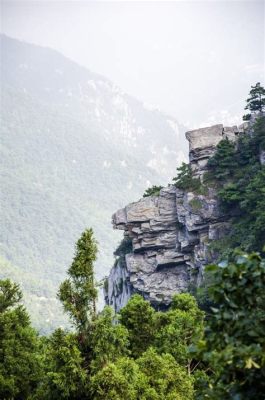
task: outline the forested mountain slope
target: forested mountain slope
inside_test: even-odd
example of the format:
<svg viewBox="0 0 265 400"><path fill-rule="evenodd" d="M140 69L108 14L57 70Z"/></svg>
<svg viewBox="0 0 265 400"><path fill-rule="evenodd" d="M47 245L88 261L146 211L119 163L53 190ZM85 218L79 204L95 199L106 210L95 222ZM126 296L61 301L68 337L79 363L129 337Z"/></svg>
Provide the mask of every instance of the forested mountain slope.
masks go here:
<svg viewBox="0 0 265 400"><path fill-rule="evenodd" d="M2 204L1 219L1 255L3 260L0 271L0 275L14 279L21 285L35 325L47 330L64 322L55 299L56 291L73 256L74 244L85 227L92 226L99 243L99 261L96 268L99 278L107 274L112 261L112 251L120 236L113 234L110 222L112 211L140 197L146 187L154 183L166 184L177 166L184 158L186 151L183 129L174 119L156 110L150 109L137 100L125 94L110 81L80 66L53 50L29 44L1 36L1 200Z"/></svg>

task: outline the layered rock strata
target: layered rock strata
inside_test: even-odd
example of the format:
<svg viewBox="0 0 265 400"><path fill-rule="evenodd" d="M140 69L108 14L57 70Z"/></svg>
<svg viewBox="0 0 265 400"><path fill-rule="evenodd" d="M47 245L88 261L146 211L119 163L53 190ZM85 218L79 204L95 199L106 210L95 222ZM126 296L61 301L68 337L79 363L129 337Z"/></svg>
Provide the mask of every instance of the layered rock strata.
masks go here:
<svg viewBox="0 0 265 400"><path fill-rule="evenodd" d="M126 238L132 240L132 251L117 260L109 275L105 287L105 301L117 311L126 304L132 293L139 293L149 300L153 306L163 309L169 305L174 294L187 291L198 285L202 279L204 266L213 260L214 255L209 246L211 241L223 238L230 230L230 216L223 213L219 205L219 201L213 188L208 188L207 193L199 194L189 191L184 191L172 186L161 189L159 196L146 197L119 210L113 216L113 223L114 229L122 229ZM220 139L236 140L237 136L245 132L246 124L239 127L225 128L221 125L216 125L211 127L195 130L185 133L189 143L189 158L194 177L203 179L203 175L207 168L207 161L213 154Z"/></svg>

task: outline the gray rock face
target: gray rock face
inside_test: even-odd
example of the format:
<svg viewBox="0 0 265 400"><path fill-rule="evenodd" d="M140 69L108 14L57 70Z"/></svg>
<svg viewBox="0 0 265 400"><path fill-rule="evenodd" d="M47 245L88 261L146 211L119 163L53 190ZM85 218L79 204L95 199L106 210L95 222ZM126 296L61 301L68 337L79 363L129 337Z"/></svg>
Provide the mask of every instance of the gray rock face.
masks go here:
<svg viewBox="0 0 265 400"><path fill-rule="evenodd" d="M217 144L223 139L227 139L231 141L235 141L239 136L239 135L244 133L249 127L249 123L245 123L237 127L238 126L229 127L225 127L221 124L215 125L210 127L202 128L191 131L186 132L186 137L189 142L189 159L191 167L195 177L201 177L205 171L208 159L214 154Z"/></svg>
<svg viewBox="0 0 265 400"><path fill-rule="evenodd" d="M108 298L107 304L112 305L115 310L119 310L121 308L126 304L133 293L132 286L130 285L130 281L129 277L130 277L125 260L120 260L116 263L115 263L111 270L108 278L105 282L104 288L105 296L109 293L112 295Z"/></svg>
<svg viewBox="0 0 265 400"><path fill-rule="evenodd" d="M105 297L106 303L113 306L117 311L126 304L130 296L134 293L140 293L157 308L163 308L169 305L174 294L191 290L191 286L198 286L203 276L204 266L213 260L214 256L209 247L210 242L224 237L230 230L230 216L225 214L221 210L215 190L209 187L207 194L197 194L193 192L180 190L174 186L170 186L161 190L159 196L146 197L119 210L113 216L113 228L124 230L125 236L130 238L132 242L132 252L126 255L122 262L118 262L111 270L105 290ZM225 128L221 125L186 132L186 136L189 141L190 149L189 156L194 176L202 178L208 159L214 152L217 145L221 139L235 140L238 135L244 132L246 126Z"/></svg>
<svg viewBox="0 0 265 400"><path fill-rule="evenodd" d="M260 162L263 166L265 163L265 151L261 150L259 158L260 160Z"/></svg>
<svg viewBox="0 0 265 400"><path fill-rule="evenodd" d="M188 290L189 280L186 263L191 257L179 251L178 232L176 206L176 188L172 186L168 188L162 189L159 196L153 196L144 198L139 201L128 206L114 214L113 219L114 228L119 229L123 229L128 236L132 239L133 252L126 255L126 260L124 264L112 268L106 295L107 303L113 305L116 310L125 304L128 295L136 292L141 293L154 304L159 306L162 303L166 305L169 304L174 293ZM123 280L123 286L125 294L118 294L119 300L117 300L117 289L115 293L115 282L122 280Z"/></svg>
<svg viewBox="0 0 265 400"><path fill-rule="evenodd" d="M213 189L206 195L198 195L191 192L185 192L172 186L161 190L159 196L146 197L116 212L113 217L113 224L115 229L124 229L126 236L130 237L132 241L133 251L125 256L124 262L119 262L112 269L108 279L108 284L105 293L106 303L113 306L117 311L126 304L130 296L134 293L140 293L154 305L159 308L169 305L174 294L189 290L192 285L197 285L202 278L204 265L211 261L209 246L210 241L221 238L229 229L229 223L226 216L220 210L218 200Z"/></svg>

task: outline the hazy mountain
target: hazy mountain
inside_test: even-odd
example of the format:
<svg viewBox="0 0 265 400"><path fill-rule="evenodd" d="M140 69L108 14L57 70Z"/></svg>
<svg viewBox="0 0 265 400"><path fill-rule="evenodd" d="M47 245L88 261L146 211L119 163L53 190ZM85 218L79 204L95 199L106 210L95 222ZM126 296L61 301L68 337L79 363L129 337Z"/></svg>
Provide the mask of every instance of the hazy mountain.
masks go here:
<svg viewBox="0 0 265 400"><path fill-rule="evenodd" d="M0 276L9 276L21 284L26 294L26 301L34 322L38 328L59 326L63 321L55 296L59 283L64 279L66 270L73 256L74 244L85 227L92 226L99 242L100 252L97 264L97 274L99 278L107 274L112 262L112 253L120 237L119 232L113 232L111 224L111 214L127 203L138 199L146 188L152 184L166 185L175 173L175 168L184 159L186 151L183 129L174 119L158 111L150 108L125 93L107 79L90 71L51 49L37 46L1 36L1 200L2 204L1 219L1 253L3 260L0 269Z"/></svg>

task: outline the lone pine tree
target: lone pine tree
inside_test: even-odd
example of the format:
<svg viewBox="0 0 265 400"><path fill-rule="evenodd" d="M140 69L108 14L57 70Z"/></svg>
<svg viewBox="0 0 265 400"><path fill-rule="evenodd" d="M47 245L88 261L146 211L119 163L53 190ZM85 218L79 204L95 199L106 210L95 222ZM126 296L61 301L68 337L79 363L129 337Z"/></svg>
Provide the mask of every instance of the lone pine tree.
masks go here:
<svg viewBox="0 0 265 400"><path fill-rule="evenodd" d="M95 284L93 264L96 259L98 250L96 241L93 235L93 231L91 228L84 231L76 245L76 253L72 263L68 271L69 278L64 281L60 286L58 297L62 303L64 309L69 315L79 335L81 342L84 341L92 322L95 318L96 314L96 308L97 290Z"/></svg>
<svg viewBox="0 0 265 400"><path fill-rule="evenodd" d="M251 112L263 112L265 108L265 91L264 87L261 86L260 82L257 82L256 85L252 86L249 94L249 98L246 100L247 104L245 108L245 109L250 111ZM251 116L251 114L246 114L248 115L244 115L243 119L245 120L249 120Z"/></svg>

